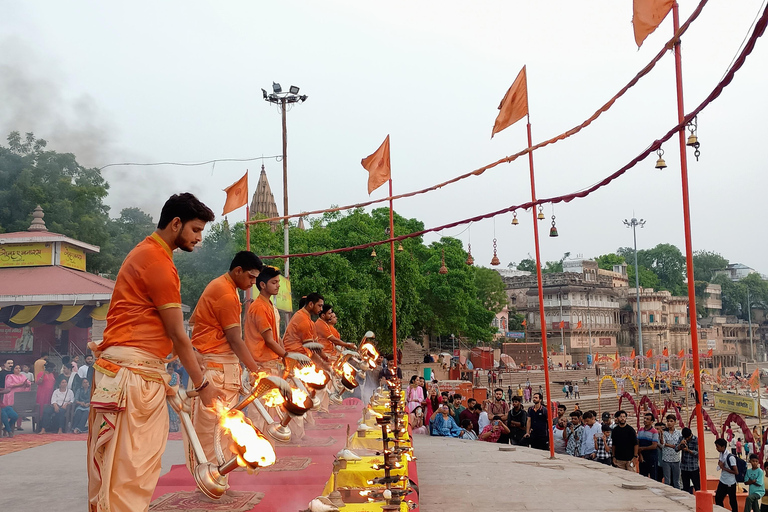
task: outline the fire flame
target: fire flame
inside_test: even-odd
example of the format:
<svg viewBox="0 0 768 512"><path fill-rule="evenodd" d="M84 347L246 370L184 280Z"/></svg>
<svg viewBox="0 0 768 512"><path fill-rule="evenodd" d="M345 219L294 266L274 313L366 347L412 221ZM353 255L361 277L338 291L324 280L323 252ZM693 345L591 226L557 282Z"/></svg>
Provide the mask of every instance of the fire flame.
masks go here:
<svg viewBox="0 0 768 512"><path fill-rule="evenodd" d="M376 367L376 361L379 357L379 354L375 347L370 343L366 342L360 347L359 352L367 361L368 365L372 369Z"/></svg>
<svg viewBox="0 0 768 512"><path fill-rule="evenodd" d="M292 388L291 391L292 391L291 398L291 402L299 406L304 406L308 398L308 394L301 390L297 388Z"/></svg>
<svg viewBox="0 0 768 512"><path fill-rule="evenodd" d="M267 392L262 396L262 400L267 407L277 407L284 403L285 399L277 388L273 388Z"/></svg>
<svg viewBox="0 0 768 512"><path fill-rule="evenodd" d="M293 376L308 384L323 386L328 382L328 376L323 370L319 370L314 364L303 368L293 368Z"/></svg>
<svg viewBox="0 0 768 512"><path fill-rule="evenodd" d="M221 427L228 431L234 442L240 449L234 451L238 451L238 464L243 467L252 466L256 466L263 467L273 465L276 460L276 456L273 447L265 437L254 427L246 421L243 413L238 410L228 410L224 407L224 412L221 416L220 423Z"/></svg>

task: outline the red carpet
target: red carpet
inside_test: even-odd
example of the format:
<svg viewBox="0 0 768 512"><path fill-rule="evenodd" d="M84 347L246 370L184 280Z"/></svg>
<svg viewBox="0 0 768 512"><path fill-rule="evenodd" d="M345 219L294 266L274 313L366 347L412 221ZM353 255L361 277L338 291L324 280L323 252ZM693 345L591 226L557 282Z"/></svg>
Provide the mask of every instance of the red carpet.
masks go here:
<svg viewBox="0 0 768 512"><path fill-rule="evenodd" d="M317 425L332 424L341 424L341 429L325 430L307 430L307 437L313 442L332 439L327 446L294 446L277 444L275 448L278 459L291 457L295 467L286 467L278 471L263 470L254 476L244 471L236 471L230 474L229 481L232 490L264 493L264 496L252 510L258 512L295 512L305 509L311 500L321 494L326 483L332 473L332 464L336 453L344 447L347 423L354 430L362 413L362 403L331 407L332 418L317 418ZM153 500L170 493L181 491L193 491L196 487L194 481L185 466L177 465L172 468L170 472L161 477L153 496ZM311 460L306 464L306 458Z"/></svg>

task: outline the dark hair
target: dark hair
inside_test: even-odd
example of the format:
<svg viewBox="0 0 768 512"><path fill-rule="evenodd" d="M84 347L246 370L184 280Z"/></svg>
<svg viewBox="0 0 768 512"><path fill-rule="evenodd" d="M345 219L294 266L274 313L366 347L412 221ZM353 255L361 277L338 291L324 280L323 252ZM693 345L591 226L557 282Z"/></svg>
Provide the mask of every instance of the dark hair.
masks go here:
<svg viewBox="0 0 768 512"><path fill-rule="evenodd" d="M672 414L668 414L665 418L666 420L670 420L677 421L677 417L676 416Z"/></svg>
<svg viewBox="0 0 768 512"><path fill-rule="evenodd" d="M191 193L173 194L163 206L159 220L157 225L158 229L165 229L172 220L178 217L183 224L190 221L198 219L207 222L211 222L216 218L211 209L201 202Z"/></svg>
<svg viewBox="0 0 768 512"><path fill-rule="evenodd" d="M261 271L264 266L259 257L250 251L241 251L236 254L231 263L229 268L230 272L239 266L243 271L256 270Z"/></svg>
<svg viewBox="0 0 768 512"><path fill-rule="evenodd" d="M580 418L581 416L579 411L572 411L569 416L571 417L575 417Z"/></svg>
<svg viewBox="0 0 768 512"><path fill-rule="evenodd" d="M477 400L473 398L468 398L467 401L468 406L470 403L471 402L477 402Z"/></svg>
<svg viewBox="0 0 768 512"><path fill-rule="evenodd" d="M587 411L583 414L583 418L585 419L594 418L594 416L591 411Z"/></svg>
<svg viewBox="0 0 768 512"><path fill-rule="evenodd" d="M504 390L501 388L495 388L494 391L495 394L497 391L501 391L503 394Z"/></svg>
<svg viewBox="0 0 768 512"><path fill-rule="evenodd" d="M610 425L603 424L601 428L603 432L610 431L612 430Z"/></svg>
<svg viewBox="0 0 768 512"><path fill-rule="evenodd" d="M723 447L727 447L728 443L727 442L724 438L719 438L715 440L715 444L718 446Z"/></svg>
<svg viewBox="0 0 768 512"><path fill-rule="evenodd" d="M63 355L61 359L62 365L66 366L67 364L68 366L71 361L71 360L70 356L66 355Z"/></svg>
<svg viewBox="0 0 768 512"><path fill-rule="evenodd" d="M468 429L472 424L471 420L467 418L466 418L461 421L461 427L465 429Z"/></svg>
<svg viewBox="0 0 768 512"><path fill-rule="evenodd" d="M52 372L55 368L56 367L55 363L51 362L46 362L45 366L44 364L44 369Z"/></svg>
<svg viewBox="0 0 768 512"><path fill-rule="evenodd" d="M277 267L267 265L262 267L256 281L257 288L261 291L260 283L264 283L266 285L267 282L277 276L281 275L280 271Z"/></svg>
<svg viewBox="0 0 768 512"><path fill-rule="evenodd" d="M333 310L333 306L331 304L325 303L322 307L321 314L325 314L329 311L331 311Z"/></svg>
<svg viewBox="0 0 768 512"><path fill-rule="evenodd" d="M644 417L650 417L652 421L656 421L654 420L656 419L652 412L646 412L644 415Z"/></svg>
<svg viewBox="0 0 768 512"><path fill-rule="evenodd" d="M472 409L482 411L482 405L478 402L476 402Z"/></svg>
<svg viewBox="0 0 768 512"><path fill-rule="evenodd" d="M458 393L454 394L452 398L454 399L454 400L458 398L460 400L462 399L462 395Z"/></svg>
<svg viewBox="0 0 768 512"><path fill-rule="evenodd" d="M441 394L441 396L447 396L445 397L449 396L449 393L446 391L442 391Z"/></svg>
<svg viewBox="0 0 768 512"><path fill-rule="evenodd" d="M533 396L538 395L541 401L542 399L543 401L543 395L541 393L537 392L533 394L535 395Z"/></svg>
<svg viewBox="0 0 768 512"><path fill-rule="evenodd" d="M692 432L690 428L686 427L685 426L682 430L681 434L683 438L687 438L692 435Z"/></svg>
<svg viewBox="0 0 768 512"><path fill-rule="evenodd" d="M521 402L521 397L517 395L513 395L512 398L512 402Z"/></svg>
<svg viewBox="0 0 768 512"><path fill-rule="evenodd" d="M565 405L561 404L560 403L557 407L558 410L562 409L563 411L567 410L567 407ZM519 396L518 399L519 401ZM513 399L514 401L514 398Z"/></svg>
<svg viewBox="0 0 768 512"><path fill-rule="evenodd" d="M579 418L581 418L584 413L582 412L584 411L578 410L573 411L578 415Z"/></svg>
<svg viewBox="0 0 768 512"><path fill-rule="evenodd" d="M316 303L320 300L324 300L324 298L321 294L317 292L314 292L307 295L305 305L309 303Z"/></svg>
<svg viewBox="0 0 768 512"><path fill-rule="evenodd" d="M499 421L501 420L501 416L497 415L493 415L495 416L491 419L494 421Z"/></svg>
<svg viewBox="0 0 768 512"><path fill-rule="evenodd" d="M759 456L755 453L751 453L749 456L749 460L759 460Z"/></svg>
<svg viewBox="0 0 768 512"><path fill-rule="evenodd" d="M410 380L409 383L414 383L417 379L418 378L417 375L413 375Z"/></svg>
<svg viewBox="0 0 768 512"><path fill-rule="evenodd" d="M624 414L626 416L627 414L625 410L619 410L615 413L614 417L617 418L622 414Z"/></svg>

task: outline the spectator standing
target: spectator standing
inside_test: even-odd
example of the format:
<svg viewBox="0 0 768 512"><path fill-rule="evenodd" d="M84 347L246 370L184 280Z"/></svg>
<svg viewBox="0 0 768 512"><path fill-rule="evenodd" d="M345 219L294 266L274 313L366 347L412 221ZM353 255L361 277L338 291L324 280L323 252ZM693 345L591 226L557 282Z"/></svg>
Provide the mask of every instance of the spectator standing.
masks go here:
<svg viewBox="0 0 768 512"><path fill-rule="evenodd" d="M764 479L764 472L760 467L760 459L758 453L752 453L749 458L749 462L750 466L747 470L745 476L745 485L749 485L748 495L745 501L745 505L744 512L760 512L760 501L765 494Z"/></svg>
<svg viewBox="0 0 768 512"><path fill-rule="evenodd" d="M4 405L7 407L11 407L15 404L15 399L14 397L16 392L27 391L31 390L31 385L28 379L22 373L21 366L17 364L13 368L13 373L6 375L4 385L0 382L0 387L4 387L8 393L4 397ZM22 418L17 418L16 430L22 430L21 426Z"/></svg>
<svg viewBox="0 0 768 512"><path fill-rule="evenodd" d="M486 425L487 426L490 422L487 411L483 410L481 405L479 403L474 406L477 412L478 410L478 426L479 432L483 432L482 431Z"/></svg>
<svg viewBox="0 0 768 512"><path fill-rule="evenodd" d="M522 401L522 399L524 394L523 389L521 384L518 384L518 388L516 392L516 395L520 397Z"/></svg>
<svg viewBox="0 0 768 512"><path fill-rule="evenodd" d="M72 426L74 434L79 434L88 431L88 427L87 422L90 409L90 396L91 398L90 382L86 377L81 380L81 386L75 394L74 401L74 405L75 407L72 422Z"/></svg>
<svg viewBox="0 0 768 512"><path fill-rule="evenodd" d="M739 437L736 442L736 454L739 458L743 458L743 447L742 438Z"/></svg>
<svg viewBox="0 0 768 512"><path fill-rule="evenodd" d="M430 419L430 431L433 436L454 437L458 437L461 429L457 425L452 416L450 416L450 411L447 403L443 403L433 415Z"/></svg>
<svg viewBox="0 0 768 512"><path fill-rule="evenodd" d="M574 387L572 383L569 380L568 387L569 394L571 398L575 398L574 393Z"/></svg>
<svg viewBox="0 0 768 512"><path fill-rule="evenodd" d="M512 401L513 391L510 384L507 390L507 399L508 403L511 403Z"/></svg>
<svg viewBox="0 0 768 512"><path fill-rule="evenodd" d="M440 401L438 397L438 390L433 386L429 389L429 394L427 398L427 402L425 412L425 416L427 420L432 417L433 414L437 409L439 407Z"/></svg>
<svg viewBox="0 0 768 512"><path fill-rule="evenodd" d="M94 361L94 355L87 355L85 358L85 362L77 371L78 376L82 379L88 378L88 371L92 368Z"/></svg>
<svg viewBox="0 0 768 512"><path fill-rule="evenodd" d="M584 427L581 423L580 415L574 410L570 415L571 423L565 427L564 436L566 443L566 453L571 456L578 457L580 456L581 443L583 436Z"/></svg>
<svg viewBox="0 0 768 512"><path fill-rule="evenodd" d="M567 454L566 449L565 430L567 426L567 422L565 417L559 417L557 423L553 427L553 431L554 449L555 453L562 454Z"/></svg>
<svg viewBox="0 0 768 512"><path fill-rule="evenodd" d="M596 437L601 436L602 432L601 424L596 422L596 420L592 411L587 411L583 414L582 419L584 424L582 442L580 449L580 456L586 458L594 460L596 457L596 450L595 441Z"/></svg>
<svg viewBox="0 0 768 512"><path fill-rule="evenodd" d="M718 469L721 473L715 495L715 504L719 506L724 506L724 498L728 496L732 512L738 512L738 506L736 494L736 477L738 469L735 455L727 453L728 442L722 438L718 438L714 443L719 454L718 465Z"/></svg>
<svg viewBox="0 0 768 512"><path fill-rule="evenodd" d="M406 404L405 411L408 413L412 412L416 407L421 406L424 399L423 390L418 384L418 377L414 374L410 380L408 387L406 389Z"/></svg>
<svg viewBox="0 0 768 512"><path fill-rule="evenodd" d="M565 417L565 413L567 409L566 405L560 404L557 407L557 417L553 419L553 425L556 425L561 418L565 418L567 423L567 418Z"/></svg>
<svg viewBox="0 0 768 512"><path fill-rule="evenodd" d="M6 378L6 376L13 373L14 363L13 359L7 359L0 370L0 387L4 387Z"/></svg>
<svg viewBox="0 0 768 512"><path fill-rule="evenodd" d="M611 466L612 457L612 430L609 425L599 424L601 429L601 434L596 436L594 440L595 446L595 460L600 463Z"/></svg>
<svg viewBox="0 0 768 512"><path fill-rule="evenodd" d="M681 457L678 446L682 438L680 431L676 430L676 423L677 419L675 415L670 414L666 416L667 429L662 433L663 444L662 447L662 456L664 480L666 484L676 488L681 489L680 474L680 463Z"/></svg>
<svg viewBox="0 0 768 512"><path fill-rule="evenodd" d="M36 401L39 407L40 418L42 418L46 406L50 405L52 394L56 385L55 366L53 362L47 362L44 367L44 371L36 377L37 390L36 391Z"/></svg>
<svg viewBox="0 0 768 512"><path fill-rule="evenodd" d="M629 471L635 471L635 463L639 460L638 451L638 441L636 432L626 421L627 415L625 411L619 410L615 415L617 422L611 433L612 443L612 450L613 462L616 467Z"/></svg>
<svg viewBox="0 0 768 512"><path fill-rule="evenodd" d="M48 361L48 357L49 357L47 352L43 352L39 358L33 364L34 377L35 381L44 371L45 366Z"/></svg>
<svg viewBox="0 0 768 512"><path fill-rule="evenodd" d="M471 428L477 436L479 434L479 429L478 425L479 417L479 412L483 409L480 407L475 407L479 405L473 397L467 400L468 407L460 413L459 418L458 424L462 426L465 419L469 420L471 424Z"/></svg>
<svg viewBox="0 0 768 512"><path fill-rule="evenodd" d="M531 388L532 387L529 386L525 387L523 392L524 402L527 403L531 401Z"/></svg>
<svg viewBox="0 0 768 512"><path fill-rule="evenodd" d="M466 408L461 404L462 400L462 394L457 393L452 396L453 400L449 404L449 408L452 416L457 424L457 426L460 422L460 415Z"/></svg>
<svg viewBox="0 0 768 512"><path fill-rule="evenodd" d="M579 386L578 382L573 386L574 398L580 398Z"/></svg>
<svg viewBox="0 0 768 512"><path fill-rule="evenodd" d="M506 422L509 410L509 406L504 399L504 394L502 388L496 388L494 391L494 400L487 403L486 411L489 417L500 416L503 422Z"/></svg>
<svg viewBox="0 0 768 512"><path fill-rule="evenodd" d="M615 424L612 417L610 413L606 411L602 413L601 421L603 425L607 425L612 429L614 428Z"/></svg>
<svg viewBox="0 0 768 512"><path fill-rule="evenodd" d="M518 445L522 444L525 436L527 421L527 414L522 405L520 397L514 396L512 400L512 409L509 411L507 425L509 432L509 438L512 444Z"/></svg>
<svg viewBox="0 0 768 512"><path fill-rule="evenodd" d="M658 460L659 433L654 427L654 418L653 414L649 412L644 415L644 426L641 427L637 435L638 440L639 468L639 473L654 480L657 480Z"/></svg>
<svg viewBox="0 0 768 512"><path fill-rule="evenodd" d="M502 435L509 435L509 430L508 428L498 415L493 417L493 419L489 425L485 426L483 430L478 438L479 440L494 443L498 443Z"/></svg>
<svg viewBox="0 0 768 512"><path fill-rule="evenodd" d="M681 461L680 465L682 485L684 491L691 494L701 489L699 471L698 448L698 438L694 436L690 428L684 427L681 433L683 439L680 442L679 447L681 455Z"/></svg>
<svg viewBox="0 0 768 512"><path fill-rule="evenodd" d="M30 369L29 365L24 364L23 366L22 364L22 375L24 375L30 383L34 382L34 375L30 370Z"/></svg>
<svg viewBox="0 0 768 512"><path fill-rule="evenodd" d="M542 393L535 393L532 398L534 405L528 409L527 413L526 436L530 441L530 446L536 449L545 450L549 450L549 434L551 427L548 419L547 408L542 404L543 398Z"/></svg>
<svg viewBox="0 0 768 512"><path fill-rule="evenodd" d="M565 383L561 391L564 393L564 398L567 399L569 398L569 394L568 387Z"/></svg>

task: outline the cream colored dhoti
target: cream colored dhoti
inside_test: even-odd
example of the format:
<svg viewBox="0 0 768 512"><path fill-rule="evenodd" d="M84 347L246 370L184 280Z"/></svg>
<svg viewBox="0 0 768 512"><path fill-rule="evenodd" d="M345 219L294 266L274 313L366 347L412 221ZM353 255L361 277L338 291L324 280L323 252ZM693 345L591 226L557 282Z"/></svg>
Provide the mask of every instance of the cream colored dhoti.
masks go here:
<svg viewBox="0 0 768 512"><path fill-rule="evenodd" d="M221 389L225 396L222 404L229 409L238 403L241 386L241 376L242 370L237 356L233 353L227 354L202 354L204 364L206 368L204 375L211 385ZM217 411L204 405L198 396L191 399L191 407L190 416L196 432L204 451L207 461L217 464L214 446L214 430L219 418ZM196 465L206 461L196 461L186 431L182 429L186 462L188 468L192 473ZM225 455L229 455L227 448L232 440L228 435L223 433L221 437ZM194 385L190 381L189 385L192 389Z"/></svg>
<svg viewBox="0 0 768 512"><path fill-rule="evenodd" d="M166 445L169 427L166 396L170 390L167 383L171 380L165 369L165 362L156 356L137 348L113 346L100 353L97 348L91 406L89 420L87 464L89 512L147 512L161 471L161 458Z"/></svg>

